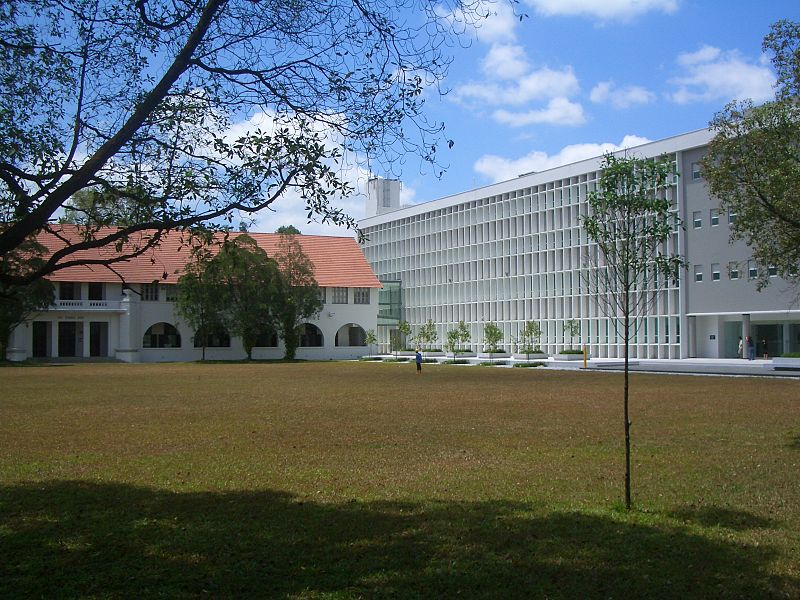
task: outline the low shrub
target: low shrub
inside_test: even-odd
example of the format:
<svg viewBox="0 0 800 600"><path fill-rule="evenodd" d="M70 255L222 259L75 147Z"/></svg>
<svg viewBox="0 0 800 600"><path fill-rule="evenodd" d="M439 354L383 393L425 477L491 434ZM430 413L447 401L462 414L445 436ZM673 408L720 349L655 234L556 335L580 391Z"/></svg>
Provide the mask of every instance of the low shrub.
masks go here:
<svg viewBox="0 0 800 600"><path fill-rule="evenodd" d="M410 360L406 357L399 357L395 358L393 357L391 358L387 358L383 359L383 362L393 362L402 363L407 362Z"/></svg>
<svg viewBox="0 0 800 600"><path fill-rule="evenodd" d="M561 354L577 354L581 355L583 354L583 350L577 349L564 349L559 352Z"/></svg>
<svg viewBox="0 0 800 600"><path fill-rule="evenodd" d="M788 353L781 354L783 358L800 358L800 352L788 352Z"/></svg>
<svg viewBox="0 0 800 600"><path fill-rule="evenodd" d="M469 361L465 359L452 359L443 361L442 360L442 364L470 364L470 361Z"/></svg>
<svg viewBox="0 0 800 600"><path fill-rule="evenodd" d="M479 366L503 366L508 364L507 362L503 361L487 361L479 363Z"/></svg>
<svg viewBox="0 0 800 600"><path fill-rule="evenodd" d="M485 349L484 348L483 353L490 354L496 354L505 353L505 350L498 348L493 348Z"/></svg>
<svg viewBox="0 0 800 600"><path fill-rule="evenodd" d="M518 349L518 354L540 354L545 352L539 347L526 347Z"/></svg>
<svg viewBox="0 0 800 600"><path fill-rule="evenodd" d="M381 361L382 359L381 357L377 356L363 356L358 359L361 361Z"/></svg>
<svg viewBox="0 0 800 600"><path fill-rule="evenodd" d="M424 358L422 362L425 363L431 363L435 364L439 362L436 359L432 358Z"/></svg>
<svg viewBox="0 0 800 600"><path fill-rule="evenodd" d="M515 363L513 366L516 368L528 368L543 367L547 366L546 363L539 361L535 361L537 362Z"/></svg>

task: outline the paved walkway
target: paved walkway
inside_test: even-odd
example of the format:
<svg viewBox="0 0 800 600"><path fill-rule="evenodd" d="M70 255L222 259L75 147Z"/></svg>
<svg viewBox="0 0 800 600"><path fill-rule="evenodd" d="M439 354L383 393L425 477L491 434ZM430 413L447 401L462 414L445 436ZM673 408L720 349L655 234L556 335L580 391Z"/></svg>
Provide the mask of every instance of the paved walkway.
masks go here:
<svg viewBox="0 0 800 600"><path fill-rule="evenodd" d="M630 371L635 372L654 372L708 375L766 376L773 377L789 377L800 378L800 370L775 370L771 360L757 359L752 361L741 359L726 359L693 358L689 359L657 359L631 360ZM624 368L622 359L591 359L588 365L588 369L599 370L620 371ZM551 361L552 368L583 368L582 360L576 365L567 364Z"/></svg>

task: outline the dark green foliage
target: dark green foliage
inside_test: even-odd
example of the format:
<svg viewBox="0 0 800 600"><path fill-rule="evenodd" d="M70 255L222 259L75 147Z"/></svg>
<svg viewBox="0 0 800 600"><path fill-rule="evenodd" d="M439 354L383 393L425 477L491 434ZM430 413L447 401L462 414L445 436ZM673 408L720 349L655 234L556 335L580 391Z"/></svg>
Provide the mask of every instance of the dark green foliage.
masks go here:
<svg viewBox="0 0 800 600"><path fill-rule="evenodd" d="M286 359L293 359L300 342L300 328L304 321L314 318L318 315L323 306L319 287L314 276L313 264L303 251L299 241L295 235L281 235L281 237L275 257L284 281L282 288L282 295L275 309L278 330L284 342Z"/></svg>
<svg viewBox="0 0 800 600"><path fill-rule="evenodd" d="M36 312L47 309L54 302L54 288L50 280L36 279L30 283L21 285L5 284L0 279L0 361L6 361L6 352L10 336L13 330L27 320ZM0 272L15 274L23 274L30 269L36 269L43 259L44 248L35 242L27 241L15 251L0 257Z"/></svg>
<svg viewBox="0 0 800 600"><path fill-rule="evenodd" d="M89 2L82 0L10 0L0 3L0 220L0 257L18 248L24 241L48 229L70 202L76 203L69 220L83 221L82 238L25 275L0 273L3 283L27 283L63 267L71 260L86 260L76 252L98 246L112 251L119 241L130 241L123 251L130 257L159 243L162 232L201 225L225 231L288 194L302 198L306 218L356 228L355 220L330 202L352 190L341 176L343 155L387 168L411 152L438 168L437 146L446 144L442 124L429 120L423 112L422 90L435 90L448 71L447 45L464 30L440 16L450 11L471 22L487 16L480 6L472 2L413 0L400 9L385 0L259 3L248 0ZM253 117L247 130L230 126L245 117ZM97 227L111 222L124 225L120 231ZM133 234L142 229L156 233L143 239Z"/></svg>
<svg viewBox="0 0 800 600"><path fill-rule="evenodd" d="M276 233L280 234L291 235L298 235L302 232L293 225L288 225L286 226L282 226L277 229Z"/></svg>

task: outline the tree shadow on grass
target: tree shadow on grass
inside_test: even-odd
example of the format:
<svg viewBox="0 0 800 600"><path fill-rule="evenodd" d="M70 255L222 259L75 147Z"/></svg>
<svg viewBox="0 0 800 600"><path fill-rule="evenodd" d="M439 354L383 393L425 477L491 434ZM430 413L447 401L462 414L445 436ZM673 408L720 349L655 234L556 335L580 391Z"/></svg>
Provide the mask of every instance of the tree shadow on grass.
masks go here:
<svg viewBox="0 0 800 600"><path fill-rule="evenodd" d="M791 436L789 441L788 443L788 447L796 450L800 450L800 433Z"/></svg>
<svg viewBox="0 0 800 600"><path fill-rule="evenodd" d="M283 492L173 493L124 485L68 481L0 487L0 597L76 597L149 598L153 597L374 598L626 598L793 597L800 591L798 580L777 577L767 572L778 551L770 547L742 545L704 537L675 526L635 524L613 517L564 512L539 512L531 505L508 502L445 503L355 502L332 504L305 502Z"/></svg>
<svg viewBox="0 0 800 600"><path fill-rule="evenodd" d="M698 524L704 527L722 527L739 531L753 529L777 527L777 523L773 520L742 511L713 506L699 507L691 507L687 506L669 513L674 518Z"/></svg>

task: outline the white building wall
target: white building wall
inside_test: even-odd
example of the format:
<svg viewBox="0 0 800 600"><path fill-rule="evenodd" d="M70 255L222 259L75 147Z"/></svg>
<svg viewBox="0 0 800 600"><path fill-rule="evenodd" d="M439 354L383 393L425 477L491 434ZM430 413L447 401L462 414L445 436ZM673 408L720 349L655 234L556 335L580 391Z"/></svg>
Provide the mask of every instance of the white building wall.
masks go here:
<svg viewBox="0 0 800 600"><path fill-rule="evenodd" d="M530 175L365 219L359 224L368 238L361 247L379 279L402 282L404 317L415 331L429 319L436 323L440 342L463 319L471 329L473 350L483 349L483 324L491 320L504 332L503 348L510 350L526 320L538 321L542 329L541 347L551 354L571 344L563 329L566 319L578 320L582 330L571 345L586 345L593 357L621 357L622 347L616 319L609 318L586 284L586 258L597 250L589 241L579 219L588 211L587 197L597 186L601 157ZM760 307L774 312L784 306L783 320L800 320L798 311L788 311L778 285L760 294L744 286L742 281L714 286L719 290L741 290L718 297L717 301L704 295L716 291L706 284L701 293L688 271L677 285L663 281L655 303L638 323L631 354L635 358L676 358L694 356L720 357L730 351L733 327L719 328L719 318L698 317L690 335L688 317L703 312L752 313ZM671 156L681 175L664 193L674 201L676 213L686 227L677 229L663 250L686 257L688 263L713 260L727 266L730 261L746 262L746 247L728 245L726 236L698 236L691 223L693 212L700 209L707 218L714 205L703 184L692 177L692 163L699 160L712 134L706 129L641 146L628 152L639 157ZM379 331L382 348L388 347L389 330Z"/></svg>

